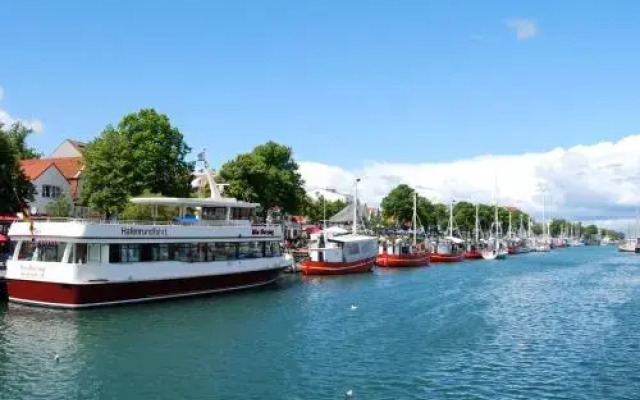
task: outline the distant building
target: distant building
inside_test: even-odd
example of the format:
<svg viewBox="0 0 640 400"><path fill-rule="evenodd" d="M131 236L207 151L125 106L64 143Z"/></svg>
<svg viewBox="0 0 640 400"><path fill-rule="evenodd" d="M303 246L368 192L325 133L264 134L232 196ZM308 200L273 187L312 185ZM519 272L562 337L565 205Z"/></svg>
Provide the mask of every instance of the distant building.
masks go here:
<svg viewBox="0 0 640 400"><path fill-rule="evenodd" d="M34 199L29 205L38 214L45 214L48 205L64 194L69 195L73 202L77 202L81 188L81 178L83 167L82 150L86 144L72 140L66 140L47 158L21 160L21 166L25 174L35 187L36 191Z"/></svg>
<svg viewBox="0 0 640 400"><path fill-rule="evenodd" d="M69 139L67 139L56 148L51 154L48 158L60 158L81 157L83 156L83 152L87 145L86 143L81 142Z"/></svg>

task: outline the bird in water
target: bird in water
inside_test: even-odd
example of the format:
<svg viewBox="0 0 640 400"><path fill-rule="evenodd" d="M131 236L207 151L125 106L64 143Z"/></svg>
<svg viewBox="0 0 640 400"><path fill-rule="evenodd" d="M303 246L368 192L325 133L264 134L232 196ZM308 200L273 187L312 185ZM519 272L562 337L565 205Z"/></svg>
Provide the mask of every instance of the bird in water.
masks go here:
<svg viewBox="0 0 640 400"><path fill-rule="evenodd" d="M348 390L345 394L345 398L347 399L352 397L353 396L353 392L352 390Z"/></svg>
<svg viewBox="0 0 640 400"><path fill-rule="evenodd" d="M57 354L55 354L54 359L55 362L58 363L59 363L60 360L60 356Z"/></svg>
<svg viewBox="0 0 640 400"><path fill-rule="evenodd" d="M356 310L358 307L355 305L351 305L350 309L352 310Z"/></svg>

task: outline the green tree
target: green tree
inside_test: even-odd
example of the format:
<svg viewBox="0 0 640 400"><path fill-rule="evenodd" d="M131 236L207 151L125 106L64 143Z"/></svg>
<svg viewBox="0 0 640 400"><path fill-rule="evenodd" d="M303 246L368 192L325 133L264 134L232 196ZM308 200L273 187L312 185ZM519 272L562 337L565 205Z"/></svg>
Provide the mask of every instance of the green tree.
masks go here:
<svg viewBox="0 0 640 400"><path fill-rule="evenodd" d="M187 146L182 135L177 128L171 126L168 117L151 109L144 109L138 112L125 116L116 128L108 126L101 135L89 144L84 154L85 169L83 173L82 199L84 203L107 215L123 211L130 196L140 195L145 190L167 196L187 197L191 194L189 184L192 166L184 160L191 149Z"/></svg>
<svg viewBox="0 0 640 400"><path fill-rule="evenodd" d="M300 210L301 214L305 216L311 223L322 223L326 211L326 218L327 220L346 207L346 203L340 200L330 201L332 200L325 200L323 196L319 196L321 198L315 199L308 197L306 199Z"/></svg>
<svg viewBox="0 0 640 400"><path fill-rule="evenodd" d="M220 175L228 185L225 189L225 194L247 201L261 203L263 217L267 216L269 210L277 206L287 213L296 214L304 206L306 195L303 186L304 182L299 172L299 168L293 157L292 148L270 141L265 144L255 147L252 152L239 155L234 159L224 164L220 170Z"/></svg>
<svg viewBox="0 0 640 400"><path fill-rule="evenodd" d="M413 206L415 190L406 184L401 184L391 190L389 194L383 198L381 205L383 216L388 219L393 218L397 223L401 227L410 225L413 217Z"/></svg>
<svg viewBox="0 0 640 400"><path fill-rule="evenodd" d="M22 170L20 163L21 150L15 144L10 133L0 126L0 213L14 213L20 211L23 206L27 202L33 200L35 189Z"/></svg>
<svg viewBox="0 0 640 400"><path fill-rule="evenodd" d="M72 215L73 207L73 203L70 197L66 194L64 194L48 205L46 208L47 215L51 217L69 217Z"/></svg>
<svg viewBox="0 0 640 400"><path fill-rule="evenodd" d="M133 221L170 221L177 217L179 213L178 207L164 206L156 206L154 211L153 205L143 204L134 204L129 202L119 214L120 220ZM150 191L145 191L140 195L143 197L162 197L161 195L149 192Z"/></svg>
<svg viewBox="0 0 640 400"><path fill-rule="evenodd" d="M0 129L7 137L11 144L18 153L18 157L22 160L40 158L42 155L33 148L28 146L26 142L29 135L33 133L32 129L26 127L19 122L16 122L9 126L5 126L0 121Z"/></svg>

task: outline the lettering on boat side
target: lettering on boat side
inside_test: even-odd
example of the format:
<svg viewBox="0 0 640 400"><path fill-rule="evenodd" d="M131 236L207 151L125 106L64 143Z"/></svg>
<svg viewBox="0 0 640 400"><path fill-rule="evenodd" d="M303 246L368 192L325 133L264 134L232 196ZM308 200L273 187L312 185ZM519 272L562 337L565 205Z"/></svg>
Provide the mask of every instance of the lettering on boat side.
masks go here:
<svg viewBox="0 0 640 400"><path fill-rule="evenodd" d="M256 228L252 229L252 234L255 235L274 235L275 233L274 229L269 229L261 228L259 229Z"/></svg>
<svg viewBox="0 0 640 400"><path fill-rule="evenodd" d="M41 265L25 264L20 264L20 273L21 277L31 279L40 279L44 277L45 267Z"/></svg>
<svg viewBox="0 0 640 400"><path fill-rule="evenodd" d="M143 228L125 227L121 227L121 235L134 236L167 236L167 228Z"/></svg>

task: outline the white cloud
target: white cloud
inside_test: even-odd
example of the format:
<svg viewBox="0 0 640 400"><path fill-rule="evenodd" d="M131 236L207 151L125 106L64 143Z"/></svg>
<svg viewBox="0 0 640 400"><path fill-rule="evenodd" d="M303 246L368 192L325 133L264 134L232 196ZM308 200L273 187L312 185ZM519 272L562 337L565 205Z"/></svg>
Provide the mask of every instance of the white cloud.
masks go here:
<svg viewBox="0 0 640 400"><path fill-rule="evenodd" d="M616 142L603 142L592 145L580 145L567 149L557 148L547 152L500 156L486 155L469 159L438 163L405 164L374 161L352 170L310 161L300 162L301 171L309 189L331 187L345 193L351 193L355 177L364 177L359 187L363 199L371 204L378 204L392 188L401 183L410 185L429 198L443 202L451 198L491 203L496 179L498 184L499 200L501 204L519 207L539 217L542 211L543 191L547 191L553 215L576 219L614 219L633 215L640 204L640 135L626 137Z"/></svg>
<svg viewBox="0 0 640 400"><path fill-rule="evenodd" d="M0 106L0 123L9 126L17 122L19 122L26 127L32 129L36 133L41 133L44 129L44 125L40 120L36 119L26 119L16 118L10 115L9 112L4 109ZM2 101L5 93L4 89L0 85L0 101Z"/></svg>
<svg viewBox="0 0 640 400"><path fill-rule="evenodd" d="M505 21L506 25L511 29L515 31L517 40L522 41L530 39L536 36L538 32L537 26L533 21L525 19L510 19Z"/></svg>

